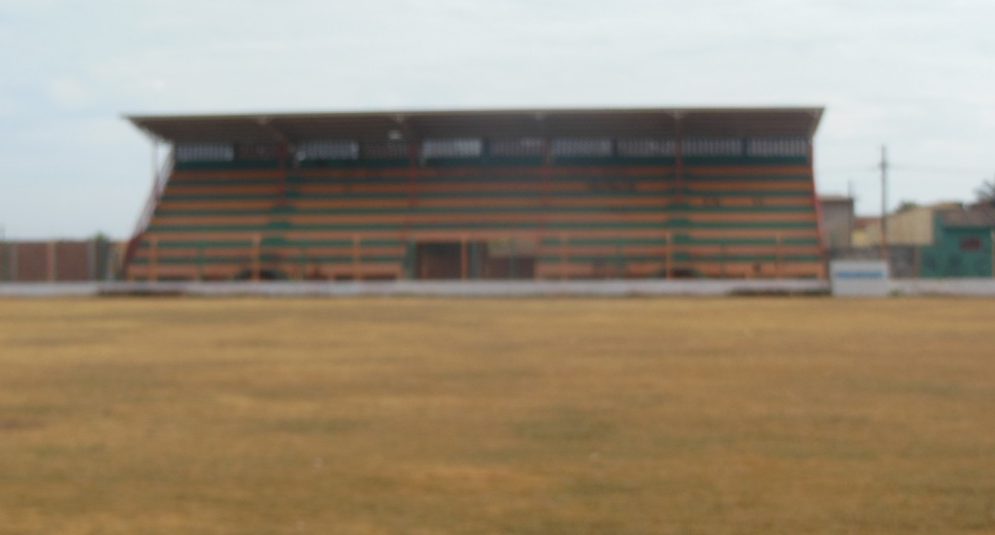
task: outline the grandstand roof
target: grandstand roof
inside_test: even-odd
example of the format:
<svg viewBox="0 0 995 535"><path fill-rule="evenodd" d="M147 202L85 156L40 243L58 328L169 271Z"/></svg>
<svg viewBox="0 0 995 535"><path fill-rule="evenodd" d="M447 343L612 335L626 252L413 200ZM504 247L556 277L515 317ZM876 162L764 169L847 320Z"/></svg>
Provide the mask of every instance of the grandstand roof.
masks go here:
<svg viewBox="0 0 995 535"><path fill-rule="evenodd" d="M334 113L270 113L223 115L178 115L148 116L134 115L126 117L137 127L163 140L182 143L211 142L259 143L313 139L347 139L376 142L391 138L416 139L443 137L609 136L616 137L657 136L733 136L737 137L770 136L813 137L824 110L819 107L795 107L791 108L639 108L617 109L522 109L494 110L348 112Z"/></svg>

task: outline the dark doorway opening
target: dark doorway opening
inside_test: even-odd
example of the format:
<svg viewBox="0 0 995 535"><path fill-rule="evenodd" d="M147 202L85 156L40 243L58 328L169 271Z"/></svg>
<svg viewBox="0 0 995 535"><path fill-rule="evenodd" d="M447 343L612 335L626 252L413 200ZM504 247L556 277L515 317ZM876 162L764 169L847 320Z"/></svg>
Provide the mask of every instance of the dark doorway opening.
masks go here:
<svg viewBox="0 0 995 535"><path fill-rule="evenodd" d="M426 243L418 243L416 249L416 278L421 279L462 279L463 249L462 244L458 242L428 242Z"/></svg>
<svg viewBox="0 0 995 535"><path fill-rule="evenodd" d="M457 242L417 242L415 249L414 275L417 279L440 280L483 279L534 279L536 261L533 253L516 253L513 246L510 253L502 247L491 246L487 241L475 241Z"/></svg>

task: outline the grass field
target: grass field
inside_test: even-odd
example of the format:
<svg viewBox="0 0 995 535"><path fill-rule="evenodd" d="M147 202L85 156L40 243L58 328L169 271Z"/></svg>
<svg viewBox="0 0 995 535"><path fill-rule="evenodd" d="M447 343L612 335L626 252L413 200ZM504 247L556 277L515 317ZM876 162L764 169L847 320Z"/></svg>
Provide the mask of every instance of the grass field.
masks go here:
<svg viewBox="0 0 995 535"><path fill-rule="evenodd" d="M125 299L42 301L0 300L0 533L531 533L535 534L632 533L995 533L995 300L912 300L744 299L468 300L267 300Z"/></svg>

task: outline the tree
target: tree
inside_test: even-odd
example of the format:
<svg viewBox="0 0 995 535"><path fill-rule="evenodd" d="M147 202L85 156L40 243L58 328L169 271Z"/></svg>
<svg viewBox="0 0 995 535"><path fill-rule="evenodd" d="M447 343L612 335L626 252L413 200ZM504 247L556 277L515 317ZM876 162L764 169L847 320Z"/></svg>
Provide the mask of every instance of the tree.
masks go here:
<svg viewBox="0 0 995 535"><path fill-rule="evenodd" d="M897 212L902 212L916 208L919 206L916 202L912 201L905 200L900 203L897 209Z"/></svg>
<svg viewBox="0 0 995 535"><path fill-rule="evenodd" d="M995 204L995 178L983 181L981 185L974 190L978 201L981 203Z"/></svg>

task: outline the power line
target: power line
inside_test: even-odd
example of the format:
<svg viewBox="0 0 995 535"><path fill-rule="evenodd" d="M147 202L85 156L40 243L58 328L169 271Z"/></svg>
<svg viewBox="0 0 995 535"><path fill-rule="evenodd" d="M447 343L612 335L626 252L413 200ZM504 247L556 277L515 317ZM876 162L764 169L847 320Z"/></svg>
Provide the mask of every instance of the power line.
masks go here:
<svg viewBox="0 0 995 535"><path fill-rule="evenodd" d="M875 173L879 170L878 165L863 165L859 166L818 166L819 170L830 172L852 172Z"/></svg>
<svg viewBox="0 0 995 535"><path fill-rule="evenodd" d="M932 172L970 173L989 173L990 169L975 167L945 166L914 164L899 164L890 166L894 169L909 171Z"/></svg>
<svg viewBox="0 0 995 535"><path fill-rule="evenodd" d="M957 173L969 173L986 174L991 172L991 169L979 167L942 166L917 164L889 163L889 168L892 170L918 172ZM879 164L874 165L854 166L818 166L818 169L824 172L841 173L864 173L868 174L872 173L877 174L880 170Z"/></svg>

